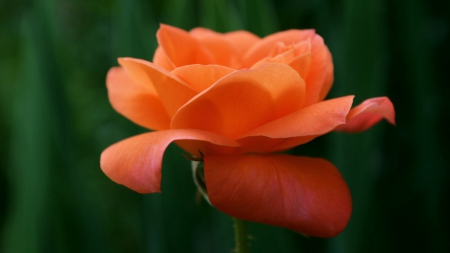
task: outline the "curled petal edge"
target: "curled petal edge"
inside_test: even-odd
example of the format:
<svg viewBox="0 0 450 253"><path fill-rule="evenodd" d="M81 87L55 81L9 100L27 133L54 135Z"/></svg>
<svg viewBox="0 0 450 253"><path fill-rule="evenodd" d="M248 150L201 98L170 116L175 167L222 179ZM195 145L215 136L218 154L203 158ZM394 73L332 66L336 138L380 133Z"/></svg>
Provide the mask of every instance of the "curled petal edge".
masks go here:
<svg viewBox="0 0 450 253"><path fill-rule="evenodd" d="M141 134L121 141L110 146L101 153L100 164L102 170L112 181L125 186L139 193L151 193L160 192L161 176L161 169L164 152L169 144L174 141L180 140L193 142L199 146L203 147L202 153L209 154L208 148L223 147L238 147L238 143L216 134L200 130L184 129L177 130L171 129ZM204 145L205 142L212 145Z"/></svg>
<svg viewBox="0 0 450 253"><path fill-rule="evenodd" d="M376 124L384 118L391 124L396 125L395 120L395 110L393 105L389 98L385 97L377 97L375 98L367 99L357 106L350 110L349 114L347 116L345 124L339 126L334 130L343 132L356 133L365 131L370 128Z"/></svg>

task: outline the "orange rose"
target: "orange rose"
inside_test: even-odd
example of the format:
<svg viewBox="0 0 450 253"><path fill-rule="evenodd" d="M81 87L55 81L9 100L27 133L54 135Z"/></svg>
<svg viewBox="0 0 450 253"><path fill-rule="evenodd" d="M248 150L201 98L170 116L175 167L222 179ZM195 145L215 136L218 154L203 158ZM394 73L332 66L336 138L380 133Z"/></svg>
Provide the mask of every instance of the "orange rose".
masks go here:
<svg viewBox="0 0 450 253"><path fill-rule="evenodd" d="M357 132L366 130L384 118L394 125L394 107L387 97L369 99L351 110L353 96L324 100L333 83L333 67L331 55L322 38L312 30L290 30L272 34L262 39L244 30L222 34L203 28L196 28L189 32L162 24L156 35L159 43L152 62L130 58L119 58L120 67L111 68L107 77L107 86L110 101L114 109L137 124L156 131L132 137L110 146L101 154L101 167L105 174L115 182L141 193L160 192L162 156L167 146L173 141L192 155L203 158L206 184L210 201L218 209L237 218L284 227L309 235L321 237L334 236L343 230L348 222L352 210L350 191L337 169L329 162L323 159L284 155L279 153L334 130Z"/></svg>

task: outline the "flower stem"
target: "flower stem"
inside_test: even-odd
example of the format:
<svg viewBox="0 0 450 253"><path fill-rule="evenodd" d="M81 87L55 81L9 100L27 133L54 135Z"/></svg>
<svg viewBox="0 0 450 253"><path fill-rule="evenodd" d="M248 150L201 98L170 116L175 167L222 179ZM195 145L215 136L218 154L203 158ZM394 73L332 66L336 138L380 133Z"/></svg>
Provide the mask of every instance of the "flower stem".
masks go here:
<svg viewBox="0 0 450 253"><path fill-rule="evenodd" d="M235 239L236 247L235 252L240 253L248 253L248 236L245 221L233 217L235 232Z"/></svg>

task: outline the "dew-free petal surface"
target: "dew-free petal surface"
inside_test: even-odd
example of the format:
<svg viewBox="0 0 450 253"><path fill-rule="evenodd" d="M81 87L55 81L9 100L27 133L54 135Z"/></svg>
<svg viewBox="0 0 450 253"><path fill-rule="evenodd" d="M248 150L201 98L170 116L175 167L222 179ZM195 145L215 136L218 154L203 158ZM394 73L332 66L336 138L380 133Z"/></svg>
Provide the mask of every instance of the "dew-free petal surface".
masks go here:
<svg viewBox="0 0 450 253"><path fill-rule="evenodd" d="M352 109L349 113L347 117L347 123L336 128L337 131L350 132L356 133L364 131L368 129L377 123L384 118L391 124L395 125L395 112L394 107L391 101L386 97L378 97L365 100L359 105Z"/></svg>
<svg viewBox="0 0 450 253"><path fill-rule="evenodd" d="M241 137L256 136L264 136L272 138L285 138L307 136L318 136L332 131L335 127L345 123L353 101L354 96L346 96L320 102L299 110L286 116L270 122L252 130Z"/></svg>
<svg viewBox="0 0 450 253"><path fill-rule="evenodd" d="M166 130L141 134L121 141L108 147L101 155L100 164L103 171L112 181L125 186L139 193L149 193L160 192L162 158L165 150L170 143L177 140L190 140L192 146L198 145L202 147L205 154L210 154L209 150L205 150L203 143L206 142L219 146L226 146L228 147L239 146L239 144L220 135L199 130L190 130L182 129L180 130Z"/></svg>
<svg viewBox="0 0 450 253"><path fill-rule="evenodd" d="M328 74L329 74L330 66L328 66L333 64L328 54L328 50L324 44L323 39L319 35L315 35L311 40L311 61L309 71L307 77L305 78L306 86L306 100L304 106L308 106L312 104L316 103L321 100L321 92L324 86L326 81L329 82L330 80ZM325 89L329 89L331 84L327 82Z"/></svg>
<svg viewBox="0 0 450 253"><path fill-rule="evenodd" d="M130 58L120 58L119 62L128 72L133 80L141 80L145 79L150 80L169 116L172 117L177 111L184 104L197 94L197 93L176 76L170 72L147 61Z"/></svg>
<svg viewBox="0 0 450 253"><path fill-rule="evenodd" d="M260 38L252 33L242 30L238 30L240 31L235 31L227 33L223 35L232 42L238 49L240 54L244 55L249 49L259 41L261 40Z"/></svg>
<svg viewBox="0 0 450 253"><path fill-rule="evenodd" d="M157 32L157 37L158 43L174 66L178 67L191 64L215 64L214 58L210 51L204 46L195 38L185 31L181 29L167 25L161 24L160 28Z"/></svg>
<svg viewBox="0 0 450 253"><path fill-rule="evenodd" d="M135 83L124 69L119 67L114 67L109 70L106 81L108 92L108 96L111 104L115 110L135 123L144 127L155 130L169 129L170 120L158 96L153 92L151 88Z"/></svg>
<svg viewBox="0 0 450 253"><path fill-rule="evenodd" d="M178 77L186 82L191 88L197 92L200 92L208 88L213 84L223 77L235 71L234 69L228 67L217 65L202 65L197 64L193 65L189 65L178 68L171 72Z"/></svg>
<svg viewBox="0 0 450 253"><path fill-rule="evenodd" d="M286 45L294 45L313 36L316 32L313 30L287 30L270 35L265 37L258 42L252 47L250 48L244 56L244 66L250 67L257 62L262 59L268 57L270 53L277 43L283 43Z"/></svg>
<svg viewBox="0 0 450 253"><path fill-rule="evenodd" d="M190 35L197 39L200 43L212 53L214 59L216 64L233 68L237 69L241 68L242 64L242 60L241 59L242 55L237 47L221 33L217 33L205 28L196 28L190 31Z"/></svg>
<svg viewBox="0 0 450 253"><path fill-rule="evenodd" d="M169 71L173 70L175 67L166 54L163 49L162 49L159 45L155 51L153 59L153 63Z"/></svg>
<svg viewBox="0 0 450 253"><path fill-rule="evenodd" d="M248 131L263 124L284 116L295 111L300 108L304 98L304 83L296 71L286 65L277 63L268 63L255 70L243 70L234 72L226 76L183 106L173 118L171 124L171 128L180 129L200 129L221 134L233 140Z"/></svg>
<svg viewBox="0 0 450 253"><path fill-rule="evenodd" d="M204 170L209 199L216 208L234 217L246 220L284 227L302 233L318 237L330 237L338 234L345 228L349 220L352 208L350 192L341 175L334 165L324 159L317 158L299 157L284 155L270 155L264 156L248 155L234 156L205 156L204 161Z"/></svg>

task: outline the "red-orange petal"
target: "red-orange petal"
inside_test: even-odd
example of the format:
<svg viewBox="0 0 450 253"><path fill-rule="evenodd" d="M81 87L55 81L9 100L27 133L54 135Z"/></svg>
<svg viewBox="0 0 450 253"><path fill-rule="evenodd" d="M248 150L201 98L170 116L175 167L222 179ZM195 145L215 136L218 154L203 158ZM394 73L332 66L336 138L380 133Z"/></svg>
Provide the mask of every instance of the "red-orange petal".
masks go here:
<svg viewBox="0 0 450 253"><path fill-rule="evenodd" d="M136 81L143 81L151 83L156 91L170 118L176 113L178 109L196 95L197 93L176 76L170 72L150 62L142 60L130 58L120 58L119 61L120 65L126 69L132 79Z"/></svg>
<svg viewBox="0 0 450 253"><path fill-rule="evenodd" d="M272 34L267 36L262 39L251 48L247 52L244 56L244 66L250 67L257 62L262 59L269 56L276 44L280 42L284 43L286 45L294 45L313 36L316 32L313 30L288 30Z"/></svg>
<svg viewBox="0 0 450 253"><path fill-rule="evenodd" d="M177 140L190 140L192 146L196 144L203 147L205 142L220 146L226 146L228 147L239 146L239 144L222 136L216 134L198 130L190 130L183 129L179 130L166 130L147 133L132 137L121 141L108 147L101 155L100 164L103 171L112 181L125 186L139 193L149 193L160 192L162 158L165 150L170 143ZM202 149L202 153L209 154L209 150Z"/></svg>
<svg viewBox="0 0 450 253"><path fill-rule="evenodd" d="M335 127L345 123L353 101L353 96L347 96L320 102L299 110L286 116L270 122L252 130L241 137L258 136L264 136L272 138L285 138L307 136L315 136L324 134L332 131Z"/></svg>
<svg viewBox="0 0 450 253"><path fill-rule="evenodd" d="M204 46L195 38L185 31L181 29L167 25L161 24L160 28L157 32L157 39L160 46L164 51L170 61L176 67L192 64L215 64L214 58L210 51Z"/></svg>
<svg viewBox="0 0 450 253"><path fill-rule="evenodd" d="M347 116L347 123L336 128L337 131L349 132L353 132L353 133L365 131L377 123L384 118L391 124L395 125L395 112L394 107L391 101L386 97L378 97L365 100L359 105L352 109Z"/></svg>
<svg viewBox="0 0 450 253"><path fill-rule="evenodd" d="M324 159L318 158L299 157L284 155L271 155L263 156L245 155L237 156L204 156L204 170L209 199L214 206L223 212L235 217L246 220L284 227L302 233L318 237L331 237L340 233L346 226L349 220L352 208L350 192L344 180L334 165Z"/></svg>
<svg viewBox="0 0 450 253"><path fill-rule="evenodd" d="M221 78L235 71L234 69L228 67L217 65L204 65L194 64L180 67L172 71L173 75L174 74L187 83L191 88L197 92L201 92L209 87L216 82Z"/></svg>
<svg viewBox="0 0 450 253"><path fill-rule="evenodd" d="M170 120L159 98L152 89L146 86L135 83L129 76L123 68L117 67L113 67L108 73L106 81L108 92L108 96L111 104L115 110L135 123L144 127L155 130L169 129Z"/></svg>
<svg viewBox="0 0 450 253"><path fill-rule="evenodd" d="M295 111L300 108L304 98L304 82L294 70L287 65L276 63L268 63L255 70L243 70L234 72L221 79L208 89L201 93L181 108L173 118L171 124L171 128L178 129L200 129L220 134L232 139L234 139L256 127L284 116Z"/></svg>
<svg viewBox="0 0 450 253"><path fill-rule="evenodd" d="M239 52L243 55L252 47L258 42L262 39L252 33L242 30L238 30L240 31L235 31L224 34L224 36L228 39L238 48Z"/></svg>

